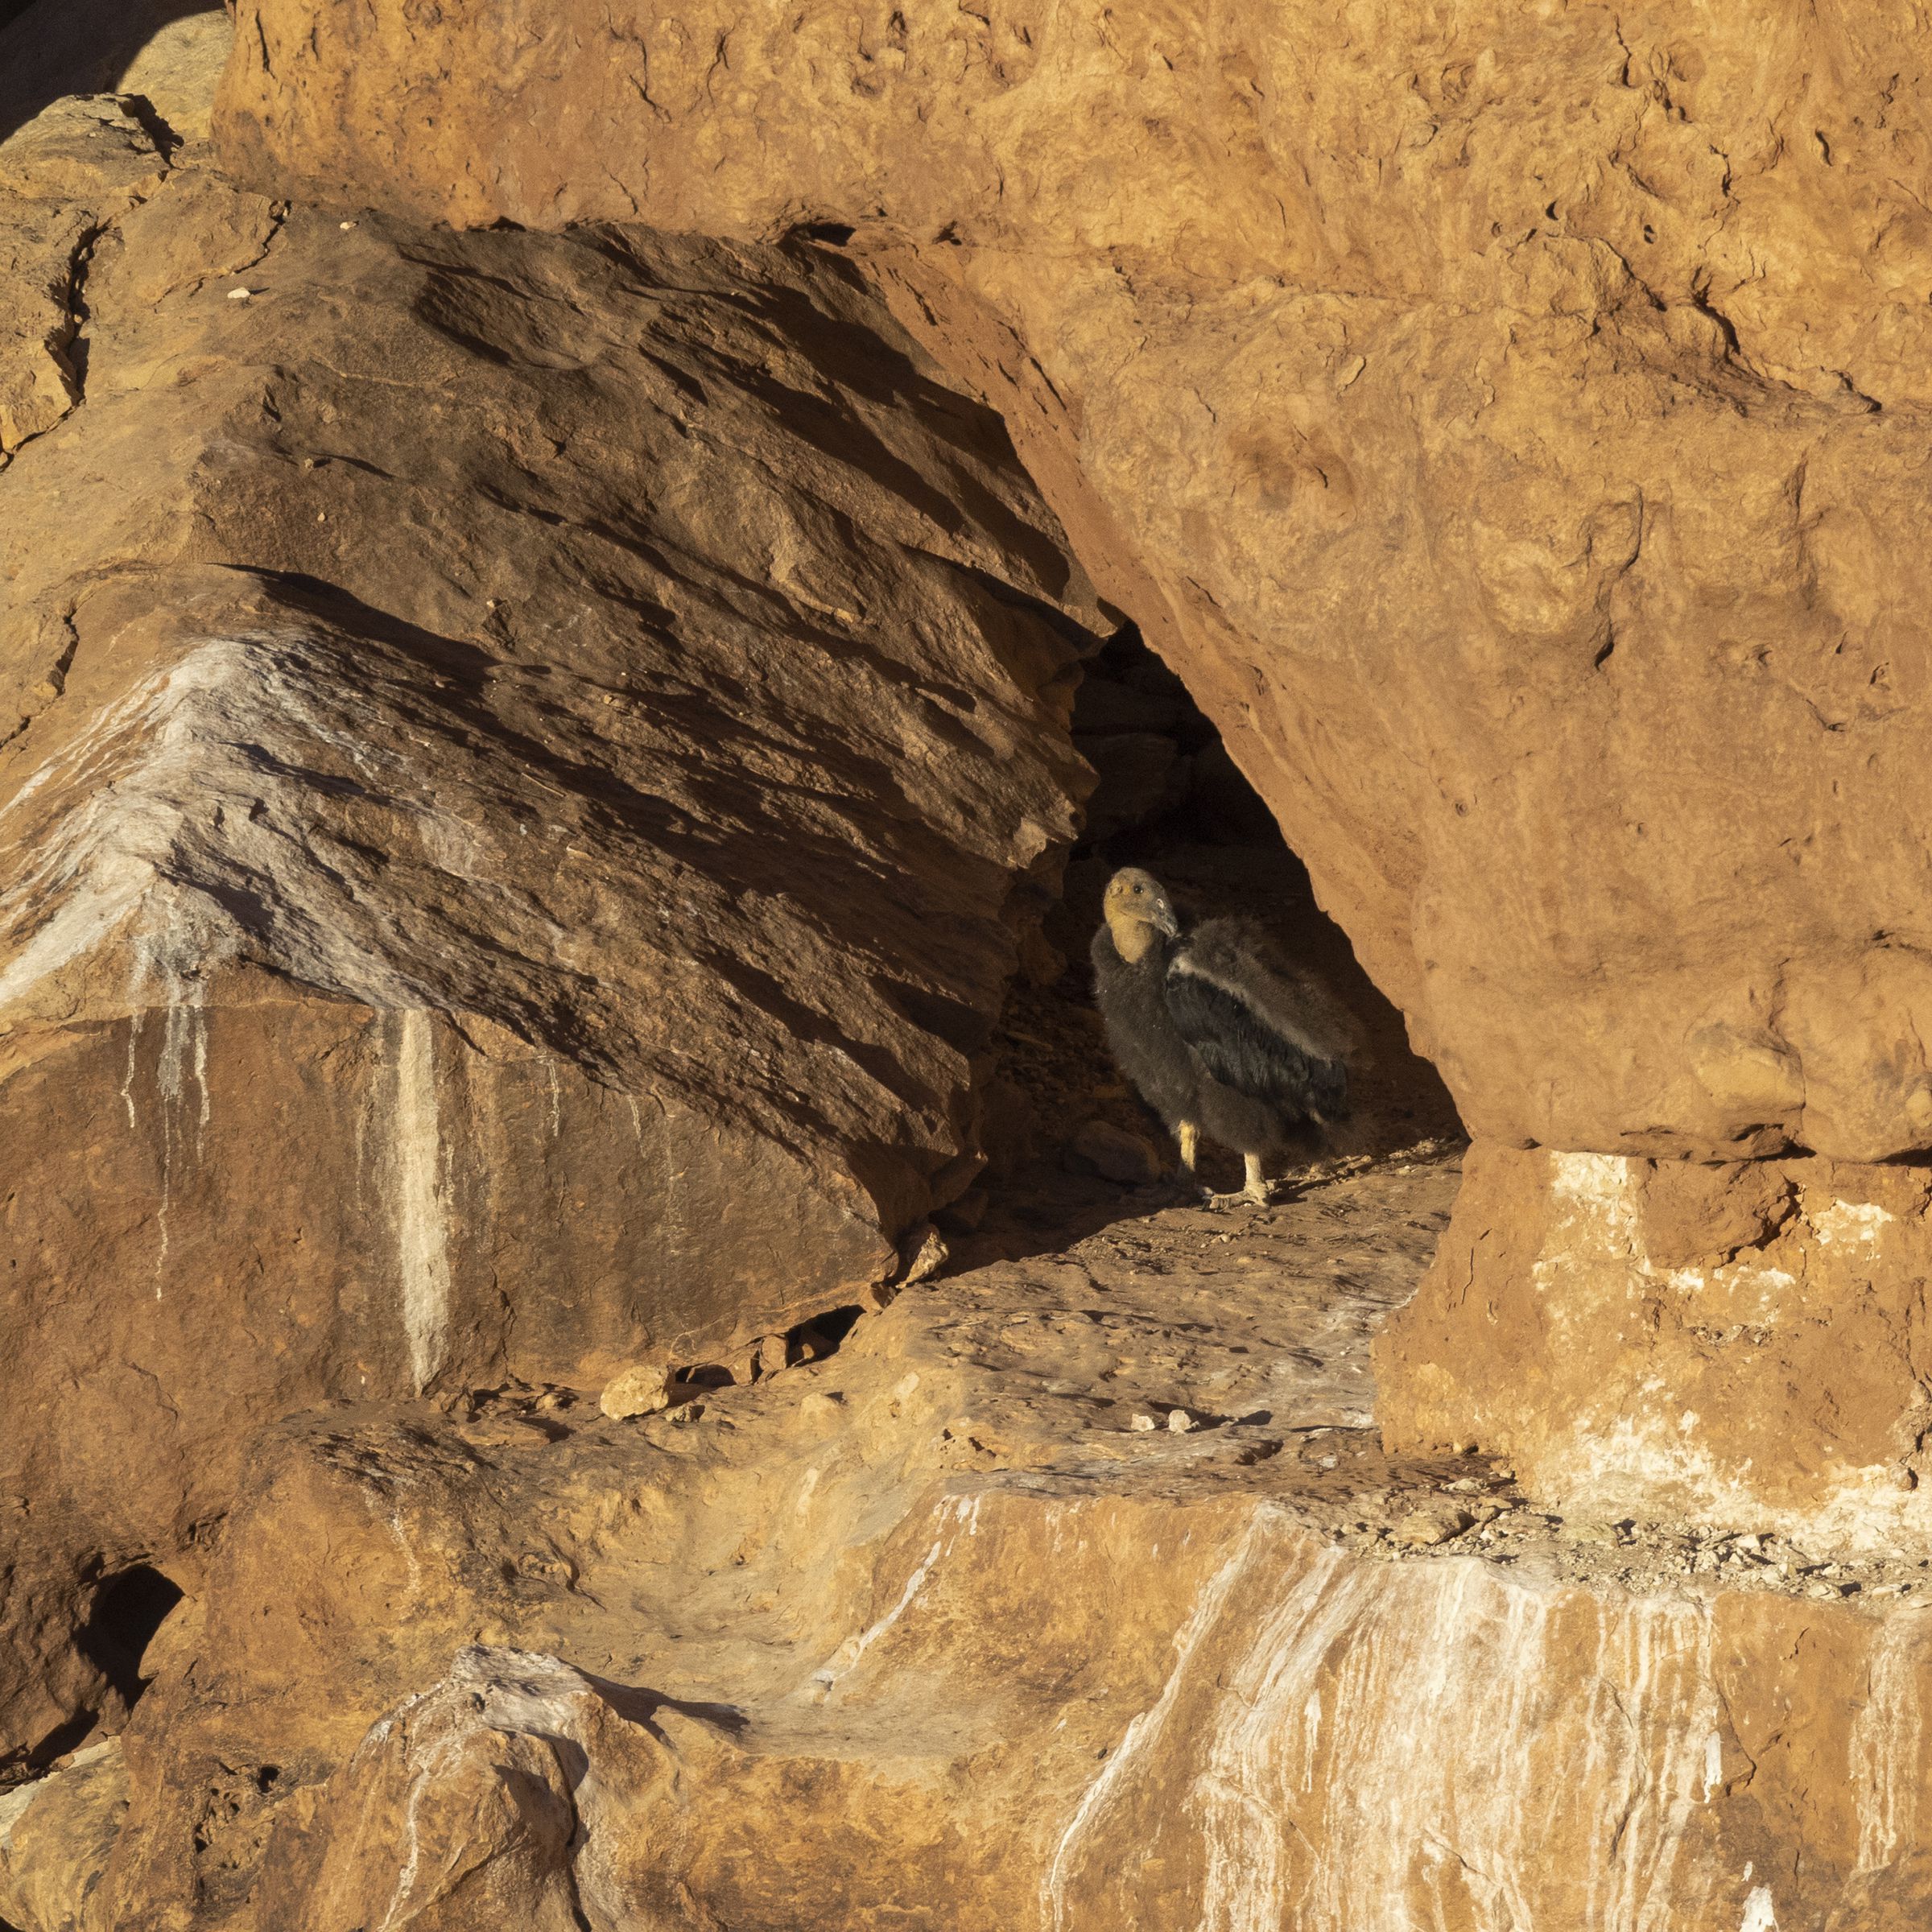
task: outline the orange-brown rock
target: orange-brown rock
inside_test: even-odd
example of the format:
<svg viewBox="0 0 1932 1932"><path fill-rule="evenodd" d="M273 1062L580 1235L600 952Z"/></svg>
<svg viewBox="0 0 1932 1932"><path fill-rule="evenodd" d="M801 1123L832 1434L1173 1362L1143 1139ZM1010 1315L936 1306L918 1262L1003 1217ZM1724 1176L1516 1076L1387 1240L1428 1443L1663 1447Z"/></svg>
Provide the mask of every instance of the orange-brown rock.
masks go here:
<svg viewBox="0 0 1932 1932"><path fill-rule="evenodd" d="M261 1446L259 1490L219 1534L202 1588L163 1629L124 1747L127 1808L86 1928L625 1927L1110 1932L1122 1926L1394 1932L1419 1925L1907 1932L1932 1904L1922 1833L1932 1786L1922 1734L1932 1646L1918 1569L1870 1562L1801 1575L1781 1542L1550 1522L1477 1459L1387 1459L1363 1426L1363 1333L1422 1260L1455 1178L1430 1165L1363 1174L1252 1220L1241 1246L1199 1209L1115 1226L1057 1256L989 1263L902 1296L828 1361L717 1393L696 1422L603 1418L588 1396L548 1408L510 1389L451 1418L423 1409L345 1408L277 1428ZM1179 1402L1212 1419L1199 1432L1133 1431L1131 1414ZM1426 1548L1406 1548L1400 1526L1425 1510L1464 1526Z"/></svg>
<svg viewBox="0 0 1932 1932"><path fill-rule="evenodd" d="M110 1736L75 1752L51 1775L0 1793L0 1922L35 1932L78 1932L78 1922L115 1848L126 1809L126 1779L120 1739Z"/></svg>
<svg viewBox="0 0 1932 1932"><path fill-rule="evenodd" d="M233 161L266 188L303 181L462 221L557 222L621 213L749 237L836 224L908 327L998 408L1098 583L1183 673L1480 1136L1620 1158L1815 1156L1848 1164L1847 1199L1868 1166L1932 1148L1926 732L1931 683L1922 453L1932 390L1932 141L1921 95L1932 35L1915 17L1825 17L1791 0L1716 19L1459 0L1445 8L1133 10L1024 0L966 14L939 0L805 13L756 0L686 6L316 9L305 0L245 0L217 123ZM1426 1439L1492 1439L1490 1332L1436 1319ZM1704 1417L1717 1468L1751 1458L1752 1432L1665 1381L1657 1410ZM1846 1500L1827 1463L1795 1461L1771 1487L1827 1516ZM1780 1401L1801 1442L1836 1440L1837 1418L1810 1378ZM1891 1369L1872 1426L1889 1443L1913 1412ZM1563 1410L1506 1432L1555 1440L1574 1419ZM1542 1210L1525 1200L1521 1243L1536 1247Z"/></svg>
<svg viewBox="0 0 1932 1932"><path fill-rule="evenodd" d="M121 101L108 97L67 97L0 145L0 469L23 443L53 426L72 408L81 386L72 352L80 327L78 291L86 256L103 229L132 209L160 184L166 166L153 138Z"/></svg>
<svg viewBox="0 0 1932 1932"><path fill-rule="evenodd" d="M1905 1932L1929 1914L1924 1253L1928 1146L1923 459L1931 265L1922 24L1773 6L1721 20L1566 9L889 6L240 0L214 177L134 101L95 104L84 189L6 183L35 239L0 343L16 456L0 482L0 1040L21 1400L0 1429L1 1702L45 1775L0 1800L0 1914L28 1932L587 1926L1521 1932ZM1065 688L1096 607L1068 549L1186 675L1484 1139L1435 1269L1382 1340L1377 1414L1365 1339L1410 1291L1453 1183L1424 1162L1364 1172L1236 1225L1177 1210L1067 1246L1022 1215L1005 1258L890 1296L908 1253L968 1257L985 1199L929 1243L918 1220L971 1179L977 1046L1073 819ZM756 1356L759 1382L605 1415L594 1394L624 1364ZM129 1566L154 1563L189 1591L130 1674L109 1641ZM872 1309L832 1359L797 1367L778 1331L834 1298ZM1105 727L1124 800L1165 796L1160 752ZM997 410L1056 519L937 368Z"/></svg>
<svg viewBox="0 0 1932 1932"><path fill-rule="evenodd" d="M191 1545L229 1504L248 1432L292 1406L522 1377L597 1381L629 1361L719 1362L890 1277L901 1233L972 1175L972 1074L1024 932L1046 906L1084 778L1067 736L1067 701L1094 603L993 416L943 386L837 259L621 232L460 237L272 201L187 165L102 219L64 314L84 348L85 398L21 442L0 481L0 1046L10 1386L0 1435L0 1495L23 1510L0 1664L0 1751L37 1746L101 1693L71 1639L99 1575ZM160 167L110 108L68 105L0 148L39 163L80 126L86 167ZM48 366L39 336L0 370Z"/></svg>
<svg viewBox="0 0 1932 1932"><path fill-rule="evenodd" d="M1428 1451L1466 1443L1511 1461L1528 1488L1554 1507L1610 1521L1627 1513L1711 1522L1746 1532L1775 1526L1819 1554L1872 1548L1932 1557L1932 1333L1928 1333L1924 1283L1932 1274L1932 1179L1922 1167L1786 1161L1722 1166L1491 1148L1474 1150L1450 1230L1414 1300L1394 1316L1376 1345L1383 1426L1393 1449Z"/></svg>
<svg viewBox="0 0 1932 1932"><path fill-rule="evenodd" d="M205 141L209 131L215 84L232 44L233 23L225 7L195 0L70 0L60 5L0 0L0 140L35 118L46 107L73 95L106 94L129 98L137 118L168 142Z"/></svg>
<svg viewBox="0 0 1932 1932"><path fill-rule="evenodd" d="M1195 9L922 0L806 11L762 0L683 4L316 7L310 0L244 0L217 124L231 155L270 184L299 180L471 223L630 217L745 236L827 222L912 243L933 275L1017 330L1005 407L1063 455L1035 463L1108 593L1140 617L1191 683L1480 1133L1575 1150L1711 1157L1800 1150L1861 1162L1932 1146L1932 970L1926 967L1927 658L1921 411L1932 398L1932 159L1922 88L1932 35L1914 16L1829 16L1791 0L1719 16L1502 6ZM980 354L964 323L927 303L964 366Z"/></svg>

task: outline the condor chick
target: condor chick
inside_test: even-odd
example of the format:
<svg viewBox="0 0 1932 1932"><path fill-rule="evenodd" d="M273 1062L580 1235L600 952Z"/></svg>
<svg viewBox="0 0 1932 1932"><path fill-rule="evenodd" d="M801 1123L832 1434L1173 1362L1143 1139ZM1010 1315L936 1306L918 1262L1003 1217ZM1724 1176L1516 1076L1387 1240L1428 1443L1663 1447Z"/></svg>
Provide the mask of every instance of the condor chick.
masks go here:
<svg viewBox="0 0 1932 1932"><path fill-rule="evenodd" d="M1242 1153L1247 1199L1265 1201L1263 1160L1348 1117L1345 1053L1352 1040L1349 1025L1319 987L1264 964L1256 930L1237 919L1215 919L1185 934L1168 895L1150 873L1132 867L1115 873L1104 898L1104 921L1092 943L1096 996L1116 1063L1178 1139L1183 1167L1191 1176L1201 1135Z"/></svg>

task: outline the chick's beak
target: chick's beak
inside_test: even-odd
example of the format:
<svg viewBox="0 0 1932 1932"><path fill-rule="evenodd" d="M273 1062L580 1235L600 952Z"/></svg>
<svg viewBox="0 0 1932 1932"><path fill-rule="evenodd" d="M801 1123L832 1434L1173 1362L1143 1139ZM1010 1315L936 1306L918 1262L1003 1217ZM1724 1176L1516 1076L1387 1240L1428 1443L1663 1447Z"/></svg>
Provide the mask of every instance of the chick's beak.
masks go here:
<svg viewBox="0 0 1932 1932"><path fill-rule="evenodd" d="M1158 901L1151 910L1150 921L1159 932L1170 939L1179 939L1181 930L1179 919L1172 907L1164 901Z"/></svg>

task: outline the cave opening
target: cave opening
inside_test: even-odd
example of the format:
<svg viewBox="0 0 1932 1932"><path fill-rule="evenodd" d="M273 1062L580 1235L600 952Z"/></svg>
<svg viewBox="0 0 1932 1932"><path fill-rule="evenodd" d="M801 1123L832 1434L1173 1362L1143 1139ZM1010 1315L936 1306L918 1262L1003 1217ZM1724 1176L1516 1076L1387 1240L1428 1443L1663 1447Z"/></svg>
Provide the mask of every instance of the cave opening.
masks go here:
<svg viewBox="0 0 1932 1932"><path fill-rule="evenodd" d="M125 1706L130 1710L147 1686L142 1663L151 1642L184 1596L183 1590L159 1569L139 1563L104 1579L96 1585L86 1620L76 1636L76 1647L101 1672Z"/></svg>
<svg viewBox="0 0 1932 1932"><path fill-rule="evenodd" d="M993 1046L993 1071L982 1088L981 1145L988 1162L980 1183L939 1216L952 1239L978 1235L989 1213L1033 1226L1047 1240L1142 1213L1170 1179L1178 1151L1158 1118L1114 1068L1093 998L1088 952L1108 878L1121 865L1144 866L1163 882L1188 920L1233 913L1259 923L1286 961L1315 974L1346 1006L1363 1036L1350 1069L1353 1118L1335 1137L1333 1157L1380 1156L1463 1137L1453 1101L1435 1067L1410 1049L1402 1017L1362 971L1347 935L1318 906L1307 870L1183 683L1128 623L1085 666L1071 720L1075 746L1097 774L1083 831L1066 864L1063 890L1013 985ZM1218 1191L1241 1185L1240 1155L1203 1145L1200 1178Z"/></svg>

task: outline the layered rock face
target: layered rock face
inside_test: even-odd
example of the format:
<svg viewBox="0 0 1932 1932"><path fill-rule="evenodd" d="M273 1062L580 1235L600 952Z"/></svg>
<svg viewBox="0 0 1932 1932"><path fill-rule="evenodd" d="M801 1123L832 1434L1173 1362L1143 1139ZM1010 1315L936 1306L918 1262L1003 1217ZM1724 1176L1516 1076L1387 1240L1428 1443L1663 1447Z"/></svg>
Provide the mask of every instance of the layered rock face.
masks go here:
<svg viewBox="0 0 1932 1932"><path fill-rule="evenodd" d="M1612 1521L1632 1508L1750 1530L1775 1522L1818 1550L1932 1552L1928 1374L1932 1361L1924 1302L1931 1179L1922 1166L1855 1166L1816 1160L1719 1166L1488 1148L1473 1155L1454 1228L1415 1298L1393 1318L1376 1345L1389 1443L1404 1449L1474 1442L1512 1459L1524 1482L1555 1507Z"/></svg>
<svg viewBox="0 0 1932 1932"><path fill-rule="evenodd" d="M1922 28L1907 19L1629 20L1608 10L981 8L240 3L213 165L133 95L61 103L0 149L14 278L0 334L0 1026L11 1399L0 1427L0 1909L23 1932L870 1928L1905 1932L1927 1920L1927 1255L1922 437L1929 293ZM1082 1241L1055 1191L951 1218L956 1273L887 1298L904 1232L970 1182L994 1014L1077 824L1068 693L1104 613L1081 568L1184 675L1480 1133L1464 1187L1438 1151L1373 1162L1241 1221L1107 1195ZM757 1345L761 1379L636 1414L596 1391L620 1362L720 1361ZM1092 1040L1039 1091L1106 1125ZM870 1306L830 1360L779 1339L805 1313Z"/></svg>
<svg viewBox="0 0 1932 1932"><path fill-rule="evenodd" d="M990 1263L902 1297L827 1361L711 1396L696 1421L621 1422L506 1389L452 1416L357 1406L288 1423L263 1443L258 1488L224 1531L204 1589L155 1642L155 1681L118 1745L31 1786L0 1814L0 1913L96 1927L709 1928L1105 1932L1125 1926L1403 1932L1417 1925L1902 1932L1925 1918L1932 1622L1913 1605L1922 1573L1864 1571L1889 1619L1687 1539L1584 1540L1550 1528L1478 1460L1391 1463L1367 1430L1364 1331L1411 1281L1455 1189L1454 1168L1426 1163L1335 1184L1227 1243L1220 1216L1176 1209L1034 1260ZM1132 1426L1178 1401L1206 1421L1188 1434ZM104 1864L93 1819L109 1798L124 1806Z"/></svg>
<svg viewBox="0 0 1932 1932"><path fill-rule="evenodd" d="M1085 778L1065 729L1092 597L989 414L939 385L842 263L630 232L457 237L275 202L164 157L121 105L68 101L0 148L0 164L60 268L15 294L39 309L6 347L11 464L1 475L0 1029L12 1382L0 1443L0 1495L22 1499L1 1696L7 1748L32 1748L103 1691L74 1634L92 1579L141 1557L186 1550L229 1494L250 1427L320 1397L379 1398L515 1375L595 1382L625 1360L720 1361L892 1277L902 1232L975 1172L972 1074L1023 937L1047 903Z"/></svg>
<svg viewBox="0 0 1932 1932"><path fill-rule="evenodd" d="M1895 836L1905 800L1924 810L1918 409L1928 400L1932 234L1913 191L1927 163L1916 77L1932 44L1906 26L1833 25L1795 6L1675 28L1591 6L1532 18L1471 0L1443 10L1259 8L1219 17L1007 5L982 18L935 4L811 17L763 5L630 11L385 7L320 13L305 0L248 0L220 117L230 151L260 168L475 222L646 215L681 226L762 236L806 221L890 224L1000 309L1063 397L1084 473L1166 600L1176 658L1272 803L1377 977L1411 1015L1477 1132L1572 1148L1705 1154L1800 1146L1857 1161L1932 1146L1932 1086L1910 1021L1926 1007L1923 844Z"/></svg>
<svg viewBox="0 0 1932 1932"><path fill-rule="evenodd" d="M1922 410L1932 395L1924 23L1829 18L1795 4L1667 21L1594 4L1530 14L1474 0L1443 8L1183 10L914 5L811 14L759 4L689 8L316 10L304 0L246 0L220 122L233 153L268 179L312 179L464 221L551 221L623 213L754 237L801 221L849 223L935 344L997 398L1102 582L1185 674L1480 1137L1578 1153L1722 1160L1804 1153L1861 1166L1932 1148L1928 887ZM1438 1415L1469 1378L1453 1435L1480 1436L1486 1327L1443 1318L1431 1331L1433 1381L1410 1383L1410 1349L1387 1363L1397 1413ZM1703 1381L1658 1393L1721 1463L1752 1430ZM1560 1413L1524 1449L1554 1479L1570 1421ZM1479 1254L1477 1294L1517 1293ZM1893 1393L1882 1428L1905 1429L1910 1403Z"/></svg>

